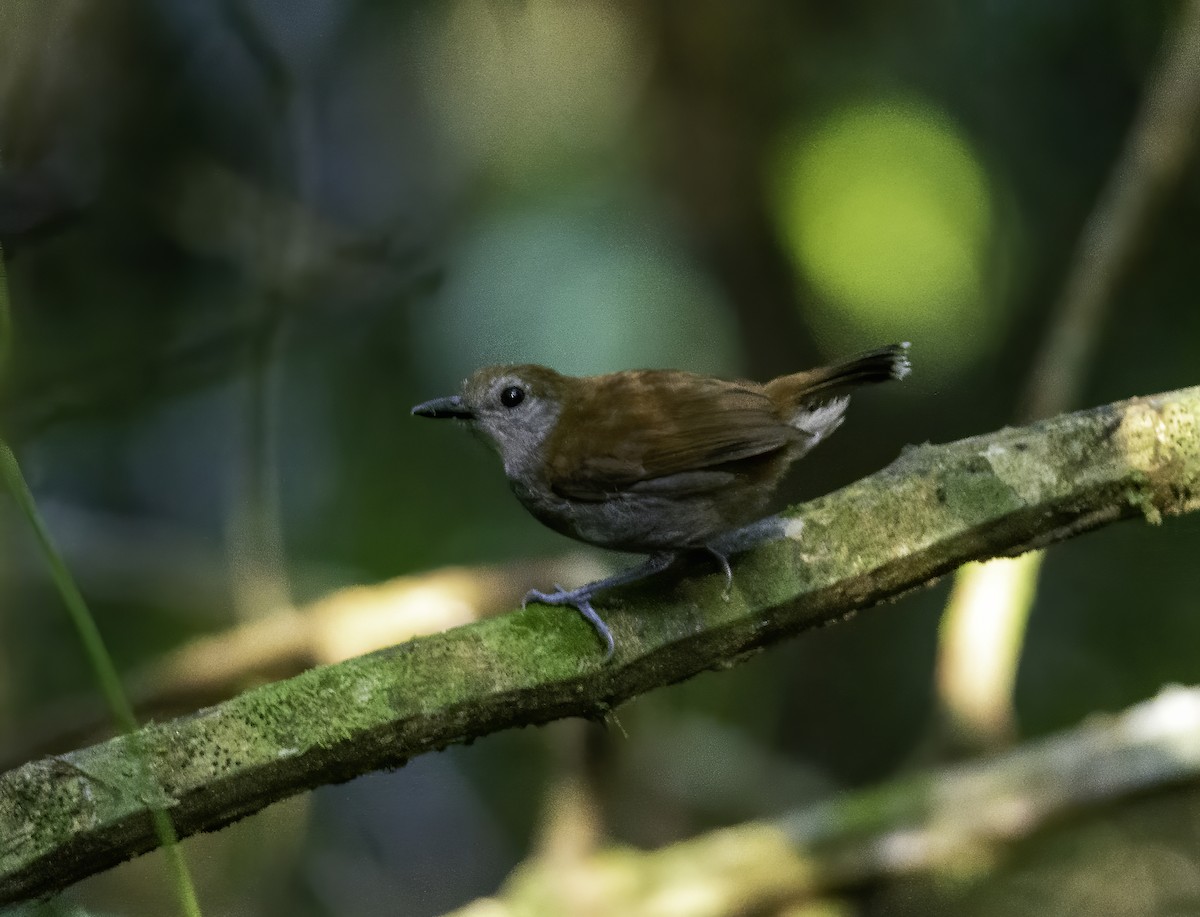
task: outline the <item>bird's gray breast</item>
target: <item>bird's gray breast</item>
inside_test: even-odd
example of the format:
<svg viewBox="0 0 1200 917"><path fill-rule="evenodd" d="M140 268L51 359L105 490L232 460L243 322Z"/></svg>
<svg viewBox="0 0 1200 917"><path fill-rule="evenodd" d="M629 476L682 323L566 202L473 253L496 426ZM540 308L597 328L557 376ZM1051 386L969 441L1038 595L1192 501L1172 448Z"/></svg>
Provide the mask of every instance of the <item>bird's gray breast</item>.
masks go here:
<svg viewBox="0 0 1200 917"><path fill-rule="evenodd" d="M554 530L589 544L623 551L648 552L676 549L703 544L715 533L727 527L711 501L698 496L691 498L669 493L624 491L603 500L585 501L561 497L548 487L531 486L528 482L510 479L510 485L518 499L535 518Z"/></svg>

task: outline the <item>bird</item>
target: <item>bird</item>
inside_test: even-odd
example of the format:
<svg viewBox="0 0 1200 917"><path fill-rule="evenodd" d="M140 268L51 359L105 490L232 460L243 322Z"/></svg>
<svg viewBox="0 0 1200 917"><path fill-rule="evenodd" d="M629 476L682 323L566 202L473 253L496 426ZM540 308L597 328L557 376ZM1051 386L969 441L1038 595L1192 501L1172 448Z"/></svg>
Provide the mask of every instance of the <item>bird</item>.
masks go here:
<svg viewBox="0 0 1200 917"><path fill-rule="evenodd" d="M842 425L851 390L864 385L905 378L911 370L907 341L883 347L835 364L775 378L765 383L731 380L679 370L643 369L576 378L536 364L510 364L482 367L465 380L458 394L433 399L412 407L413 416L464 421L497 452L514 496L535 518L557 532L602 548L650 555L645 563L570 591L557 585L554 593L531 590L523 601L575 607L593 626L605 646L606 663L616 648L610 629L591 604L596 593L658 573L685 552L705 550L715 558L726 575L727 595L733 579L727 556L747 547L771 528L762 514L789 468Z"/></svg>

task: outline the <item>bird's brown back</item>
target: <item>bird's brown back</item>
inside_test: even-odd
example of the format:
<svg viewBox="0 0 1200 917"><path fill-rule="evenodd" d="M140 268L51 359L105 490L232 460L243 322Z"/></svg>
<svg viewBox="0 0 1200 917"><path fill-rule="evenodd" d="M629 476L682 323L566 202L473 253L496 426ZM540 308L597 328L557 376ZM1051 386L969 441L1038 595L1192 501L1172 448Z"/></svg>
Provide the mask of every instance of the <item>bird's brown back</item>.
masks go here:
<svg viewBox="0 0 1200 917"><path fill-rule="evenodd" d="M642 370L574 380L573 390L546 445L546 473L558 492L579 499L601 499L649 480L721 466L784 449L796 435L762 386L751 382L731 382L679 371Z"/></svg>

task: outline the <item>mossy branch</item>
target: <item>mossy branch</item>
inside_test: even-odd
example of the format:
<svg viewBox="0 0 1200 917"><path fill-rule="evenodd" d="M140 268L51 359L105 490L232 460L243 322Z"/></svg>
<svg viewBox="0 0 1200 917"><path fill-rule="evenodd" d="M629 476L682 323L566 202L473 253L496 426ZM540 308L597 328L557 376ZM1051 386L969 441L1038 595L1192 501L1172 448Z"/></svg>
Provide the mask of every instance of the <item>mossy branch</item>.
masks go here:
<svg viewBox="0 0 1200 917"><path fill-rule="evenodd" d="M995 756L907 776L862 790L850 791L767 820L749 822L714 831L648 852L617 845L581 856L533 858L517 867L496 897L477 900L445 917L518 917L531 914L623 914L636 917L663 913L661 901L687 901L691 917L768 913L808 913L800 905L813 899L901 876L942 873L960 880L992 865L1007 849L1066 816L1200 778L1200 689L1176 687L1117 715L1094 716L1078 727Z"/></svg>
<svg viewBox="0 0 1200 917"><path fill-rule="evenodd" d="M294 793L401 764L415 755L510 727L574 716L596 717L632 696L738 660L789 636L922 586L965 562L1042 547L1122 518L1137 516L1151 521L1200 508L1200 391L1199 387L1127 401L944 445L911 448L885 470L783 514L779 537L737 558L732 596L723 601L724 577L703 559L599 603L617 641L616 657L605 666L592 627L570 611L540 605L271 683L188 717L146 727L137 736L156 785L151 800L140 790L127 736L66 755L38 760L0 776L0 904L47 894L155 846L147 804L166 805L181 835L217 828Z"/></svg>

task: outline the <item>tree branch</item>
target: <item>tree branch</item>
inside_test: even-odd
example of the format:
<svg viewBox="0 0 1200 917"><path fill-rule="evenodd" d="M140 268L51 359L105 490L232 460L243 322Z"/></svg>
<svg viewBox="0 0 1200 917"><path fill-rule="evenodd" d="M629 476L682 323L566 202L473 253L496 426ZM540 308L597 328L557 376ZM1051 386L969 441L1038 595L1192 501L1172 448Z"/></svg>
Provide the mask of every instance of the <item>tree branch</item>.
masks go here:
<svg viewBox="0 0 1200 917"><path fill-rule="evenodd" d="M787 906L871 882L943 869L958 875L1064 815L1200 777L1200 689L1175 687L1116 716L1094 717L1082 726L993 757L902 778L865 790L845 793L772 819L724 828L650 852L615 846L570 862L534 860L516 870L497 897L477 900L446 917L510 917L533 913L648 915L662 912L655 905L664 901L688 901L695 917L784 912Z"/></svg>
<svg viewBox="0 0 1200 917"><path fill-rule="evenodd" d="M139 721L176 716L229 699L247 686L291 677L317 665L330 664L511 610L534 582L584 582L613 573L595 556L579 552L564 557L513 562L504 567L449 567L372 584L341 588L300 609L285 609L188 642L143 667L125 673L125 687ZM36 757L57 753L112 735L111 717L93 692L26 709L0 738L0 772Z"/></svg>
<svg viewBox="0 0 1200 917"><path fill-rule="evenodd" d="M616 592L601 607L617 641L616 657L605 667L592 627L569 611L539 605L273 683L188 717L146 727L138 736L156 787L137 787L127 737L23 766L0 776L0 904L46 894L155 846L146 800L167 806L181 836L217 828L297 792L400 764L415 755L503 729L570 716L595 717L634 695L741 659L779 640L927 584L963 562L1045 546L1122 518L1142 515L1150 521L1200 508L1200 393L1200 387L1127 401L946 445L912 447L887 469L780 516L779 536L738 558L731 599L723 601L724 578L709 560L696 559L686 578L671 570L642 586Z"/></svg>

